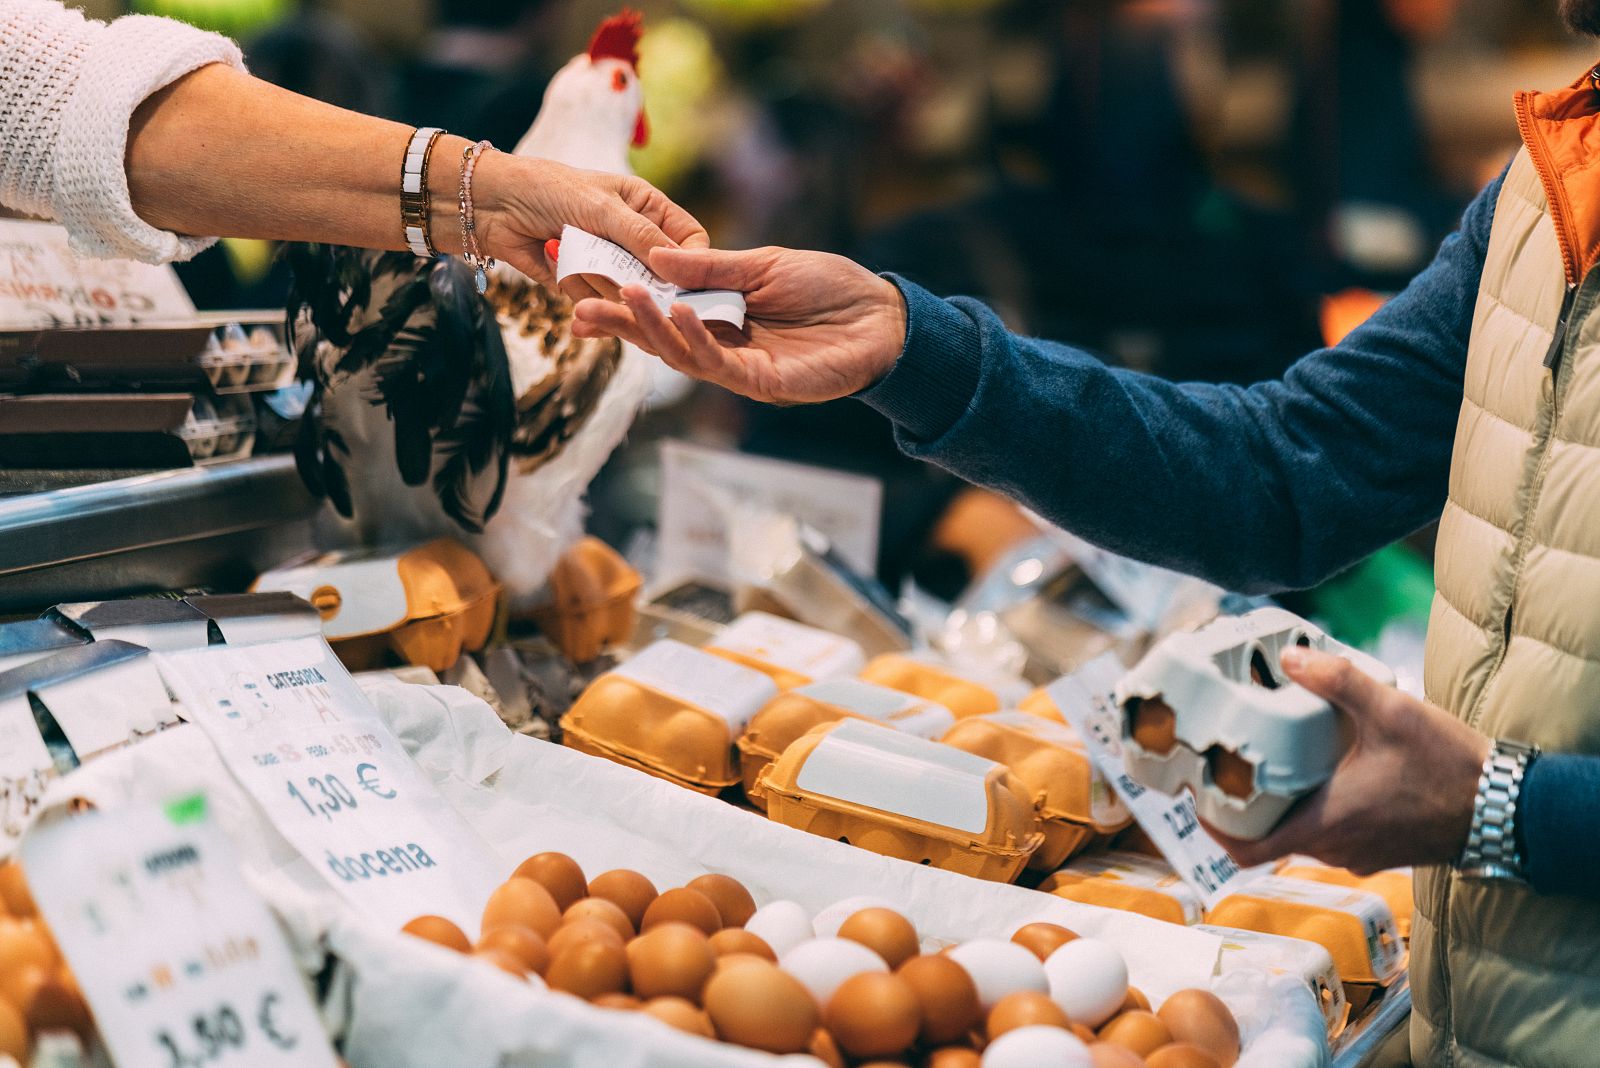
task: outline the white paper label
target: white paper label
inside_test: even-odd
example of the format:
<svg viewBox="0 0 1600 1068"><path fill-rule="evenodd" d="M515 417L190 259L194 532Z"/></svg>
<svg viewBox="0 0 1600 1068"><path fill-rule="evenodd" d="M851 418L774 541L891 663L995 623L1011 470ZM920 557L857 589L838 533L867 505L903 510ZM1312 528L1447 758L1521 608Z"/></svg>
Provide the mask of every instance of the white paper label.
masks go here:
<svg viewBox="0 0 1600 1068"><path fill-rule="evenodd" d="M1134 818L1180 877L1198 893L1208 909L1248 879L1256 877L1262 869L1241 869L1224 848L1201 827L1192 794L1187 791L1173 798L1137 784L1125 770L1118 712L1110 694L1125 670L1114 654L1107 653L1047 687L1050 698L1082 741L1094 762L1113 785Z"/></svg>
<svg viewBox="0 0 1600 1068"><path fill-rule="evenodd" d="M171 267L121 260L80 259L70 251L66 231L57 224L17 220L0 220L0 328L20 329L65 326L99 326L186 321L195 318L195 308Z"/></svg>
<svg viewBox="0 0 1600 1068"><path fill-rule="evenodd" d="M192 719L206 731L232 773L259 804L272 824L346 900L377 924L395 929L421 913L434 913L452 920L471 936L477 931L483 903L501 878L492 851L423 774L322 639L293 639L244 647L218 646L190 652L159 655L158 665Z"/></svg>
<svg viewBox="0 0 1600 1068"><path fill-rule="evenodd" d="M7 700L0 700L0 853L23 833L30 822L54 772L54 763L37 727L26 692Z"/></svg>
<svg viewBox="0 0 1600 1068"><path fill-rule="evenodd" d="M879 480L842 472L713 449L678 441L666 441L661 445L662 487L659 517L659 572L667 579L691 578L727 583L737 579L729 570L730 531L748 516L776 514L794 517L824 535L836 553L856 571L867 576L876 572L883 487Z"/></svg>
<svg viewBox="0 0 1600 1068"><path fill-rule="evenodd" d="M711 642L716 648L741 654L761 662L803 675L812 680L854 675L865 666L865 658L860 646L850 640L823 630L760 612L750 612L739 617Z"/></svg>
<svg viewBox="0 0 1600 1068"><path fill-rule="evenodd" d="M44 917L91 1006L101 1037L116 1064L175 1068L318 1068L337 1064L314 1007L274 919L243 878L223 836L205 819L192 819L179 808L181 823L156 807L140 806L65 819L28 834L20 850L25 871Z"/></svg>
<svg viewBox="0 0 1600 1068"><path fill-rule="evenodd" d="M723 290L687 291L659 278L640 260L616 244L569 225L563 228L556 271L557 282L575 275L596 275L607 279L620 287L635 284L644 286L657 306L666 314L675 302L687 304L701 320L728 322L741 329L745 323L746 305L744 294Z"/></svg>
<svg viewBox="0 0 1600 1068"><path fill-rule="evenodd" d="M179 722L179 715L151 658L143 656L35 689L36 697L50 712L81 761Z"/></svg>
<svg viewBox="0 0 1600 1068"><path fill-rule="evenodd" d="M776 685L768 676L754 670L669 639L656 642L614 669L611 674L664 694L688 706L703 709L724 720L733 734L741 733L752 716L779 694Z"/></svg>

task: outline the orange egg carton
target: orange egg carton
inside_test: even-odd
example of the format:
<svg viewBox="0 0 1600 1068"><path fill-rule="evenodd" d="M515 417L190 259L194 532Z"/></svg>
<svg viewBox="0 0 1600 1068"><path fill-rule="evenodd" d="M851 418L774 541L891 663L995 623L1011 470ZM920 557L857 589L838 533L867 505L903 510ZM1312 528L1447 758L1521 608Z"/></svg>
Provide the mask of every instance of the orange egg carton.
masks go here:
<svg viewBox="0 0 1600 1068"><path fill-rule="evenodd" d="M501 588L478 556L453 539L439 539L398 553L373 550L327 553L298 559L260 575L251 590L289 592L309 601L321 616L323 633L344 661L355 668L375 668L388 648L407 662L440 672L451 668L464 652L483 648L494 626Z"/></svg>
<svg viewBox="0 0 1600 1068"><path fill-rule="evenodd" d="M1203 901L1165 861L1139 854L1123 852L1108 852L1076 858L1066 867L1044 879L1037 889L1072 901L1136 913L1167 922L1185 926L1199 923L1203 918Z"/></svg>
<svg viewBox="0 0 1600 1068"><path fill-rule="evenodd" d="M1308 940L1326 947L1344 983L1387 985L1404 973L1408 954L1386 900L1367 891L1277 875L1258 877L1217 903L1206 916L1207 923Z"/></svg>
<svg viewBox="0 0 1600 1068"><path fill-rule="evenodd" d="M1001 764L862 719L852 718L813 729L789 746L758 783L766 795L769 816L780 823L892 857L993 881L1012 882L1043 841L1035 808L1025 786Z"/></svg>
<svg viewBox="0 0 1600 1068"><path fill-rule="evenodd" d="M1116 833L1133 820L1094 765L1077 734L1068 727L1022 712L1014 711L971 717L958 721L941 739L944 743L1007 766L1032 793L1038 809L1045 839L1028 864L1034 870L1053 871L1095 840L1096 836Z"/></svg>
<svg viewBox="0 0 1600 1068"><path fill-rule="evenodd" d="M777 687L766 675L675 641L665 640L654 643L620 666L594 680L560 721L564 745L632 767L701 793L714 794L740 781L735 740L755 713L777 696Z"/></svg>
<svg viewBox="0 0 1600 1068"><path fill-rule="evenodd" d="M1033 690L1017 704L1017 710L1046 720L1065 725L1067 721L1045 687L1040 687Z"/></svg>
<svg viewBox="0 0 1600 1068"><path fill-rule="evenodd" d="M722 631L705 647L706 651L766 674L783 690L791 690L818 680L851 676L861 670L865 660L861 647L853 641L820 629L763 612L753 611L742 614Z"/></svg>
<svg viewBox="0 0 1600 1068"><path fill-rule="evenodd" d="M544 634L573 662L590 663L609 647L627 642L635 629L636 617L635 601L643 584L640 575L615 550L595 537L585 537L559 559L549 578L551 602L532 610L531 616Z"/></svg>
<svg viewBox="0 0 1600 1068"><path fill-rule="evenodd" d="M847 718L869 719L922 738L938 738L955 722L952 713L944 707L912 695L856 679L835 679L810 684L783 694L756 714L737 740L745 794L752 804L764 810L767 802L758 784L760 778L789 745L812 729Z"/></svg>
<svg viewBox="0 0 1600 1068"><path fill-rule="evenodd" d="M1363 890L1376 894L1388 904L1401 937L1409 941L1414 908L1413 874L1410 868L1387 870L1363 877L1345 869L1322 864L1309 857L1291 857L1277 873L1286 877L1310 880L1337 886Z"/></svg>
<svg viewBox="0 0 1600 1068"><path fill-rule="evenodd" d="M921 697L949 708L958 719L1000 711L1002 699L993 689L966 678L946 668L906 654L888 653L873 658L859 674L862 679Z"/></svg>
<svg viewBox="0 0 1600 1068"><path fill-rule="evenodd" d="M1325 1022L1330 1043L1344 1031L1351 1013L1351 1006L1330 954L1323 946L1306 940L1200 923L1194 930L1216 935L1222 939L1217 968L1218 975L1225 976L1233 972L1264 972L1274 975L1292 974L1302 980L1313 993Z"/></svg>

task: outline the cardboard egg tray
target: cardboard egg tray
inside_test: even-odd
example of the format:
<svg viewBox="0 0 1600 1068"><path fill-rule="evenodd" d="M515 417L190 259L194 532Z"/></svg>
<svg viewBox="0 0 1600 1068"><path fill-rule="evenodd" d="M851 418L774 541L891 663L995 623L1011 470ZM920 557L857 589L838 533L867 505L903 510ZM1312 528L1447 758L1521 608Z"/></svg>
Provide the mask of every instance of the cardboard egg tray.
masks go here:
<svg viewBox="0 0 1600 1068"><path fill-rule="evenodd" d="M453 539L439 539L401 552L369 551L333 552L296 559L259 576L252 591L291 593L311 603L321 615L324 634L347 664L359 668L375 667L390 649L407 662L441 672L458 662L463 651L476 651L486 644L496 619L500 588L479 558Z"/></svg>
<svg viewBox="0 0 1600 1068"><path fill-rule="evenodd" d="M861 679L922 697L948 707L958 719L1000 711L1002 705L1001 698L993 689L958 674L948 668L908 654L890 653L874 657L859 674Z"/></svg>
<svg viewBox="0 0 1600 1068"><path fill-rule="evenodd" d="M1242 616L1221 619L1195 631L1167 637L1118 683L1115 699L1122 710L1122 736L1128 773L1140 784L1171 795L1190 787L1202 817L1235 838L1260 839L1275 825L1294 801L1327 781L1346 749L1345 727L1331 704L1282 677L1279 656L1286 647L1300 645L1342 656L1385 685L1394 685L1394 674L1374 658L1335 641L1309 623L1280 608L1263 608Z"/></svg>
<svg viewBox="0 0 1600 1068"><path fill-rule="evenodd" d="M1369 876L1361 876L1345 869L1325 865L1308 857L1292 857L1276 874L1289 878L1308 880L1365 891L1378 895L1388 904L1401 937L1409 943L1414 909L1414 890L1412 870L1407 868L1382 871Z"/></svg>
<svg viewBox="0 0 1600 1068"><path fill-rule="evenodd" d="M880 854L990 880L1013 881L1044 840L1032 798L1020 780L999 763L861 719L848 719L813 730L789 746L760 780L759 789L767 795L768 815L778 822Z"/></svg>
<svg viewBox="0 0 1600 1068"><path fill-rule="evenodd" d="M629 766L705 794L715 794L740 781L735 742L753 716L779 694L776 685L766 674L670 639L657 642L593 682L560 721L564 745Z"/></svg>
<svg viewBox="0 0 1600 1068"><path fill-rule="evenodd" d="M279 389L293 381L296 361L285 345L282 313L244 313L203 316L201 322L212 327L198 362L217 394L269 391Z"/></svg>
<svg viewBox="0 0 1600 1068"><path fill-rule="evenodd" d="M1204 918L1203 901L1165 861L1137 853L1107 852L1080 857L1042 881L1037 889L1074 901L1136 913L1167 922L1186 926L1198 923Z"/></svg>
<svg viewBox="0 0 1600 1068"><path fill-rule="evenodd" d="M767 674L783 690L787 691L817 680L850 676L861 670L865 662L864 653L855 642L823 630L759 611L742 614L705 646L705 651Z"/></svg>
<svg viewBox="0 0 1600 1068"><path fill-rule="evenodd" d="M856 679L832 679L803 686L781 695L757 713L737 740L740 768L746 798L763 811L767 805L758 780L789 745L812 729L844 719L856 718L872 720L922 738L939 738L955 721L952 713L941 705L901 692Z"/></svg>
<svg viewBox="0 0 1600 1068"><path fill-rule="evenodd" d="M1330 954L1322 945L1302 939L1200 923L1194 929L1219 936L1223 940L1218 962L1218 974L1225 976L1237 971L1265 971L1270 974L1292 975L1304 982L1314 994L1325 1021L1330 1043L1343 1033L1351 1014L1351 1006Z"/></svg>
<svg viewBox="0 0 1600 1068"><path fill-rule="evenodd" d="M1343 983L1386 986L1406 973L1408 953L1389 906L1382 897L1367 891L1277 875L1256 878L1215 904L1205 917L1207 923L1308 940L1328 949Z"/></svg>
<svg viewBox="0 0 1600 1068"><path fill-rule="evenodd" d="M1131 815L1116 799L1075 733L1068 727L1014 710L959 720L941 739L945 744L1007 766L1034 796L1045 839L1028 864L1033 870L1052 871L1103 834L1114 833L1131 823Z"/></svg>

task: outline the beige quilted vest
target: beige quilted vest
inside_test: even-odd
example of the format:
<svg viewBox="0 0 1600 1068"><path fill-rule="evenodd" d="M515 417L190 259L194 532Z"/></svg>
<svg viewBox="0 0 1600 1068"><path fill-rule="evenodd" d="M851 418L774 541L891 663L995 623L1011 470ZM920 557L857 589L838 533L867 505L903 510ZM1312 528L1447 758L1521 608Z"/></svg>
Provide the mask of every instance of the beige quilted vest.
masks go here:
<svg viewBox="0 0 1600 1068"><path fill-rule="evenodd" d="M1552 216L1539 171L1526 147L1514 161L1500 194L1474 316L1446 507L1441 521L1425 677L1428 698L1490 735L1539 744L1549 750L1600 753L1600 313L1600 271L1576 290L1555 375L1544 367L1571 274L1581 278L1600 246ZM1447 869L1418 871L1412 957L1414 1007L1410 1045L1417 1066L1600 1067L1600 903L1539 895L1513 885L1459 880ZM1525 141L1541 154L1541 165L1568 166L1572 136L1554 151L1526 115L1527 100L1518 100ZM1563 256L1563 243L1587 254ZM1569 200L1564 188L1555 195L1564 210Z"/></svg>

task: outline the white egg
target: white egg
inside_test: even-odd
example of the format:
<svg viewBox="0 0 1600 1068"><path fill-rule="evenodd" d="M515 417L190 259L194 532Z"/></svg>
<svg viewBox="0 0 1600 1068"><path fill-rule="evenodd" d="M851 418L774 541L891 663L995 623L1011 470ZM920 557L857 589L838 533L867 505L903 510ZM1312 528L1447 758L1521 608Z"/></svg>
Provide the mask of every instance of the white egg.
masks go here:
<svg viewBox="0 0 1600 1068"><path fill-rule="evenodd" d="M1019 1028L1005 1033L986 1048L982 1056L982 1068L1039 1068L1046 1065L1056 1068L1093 1068L1093 1059L1087 1046L1070 1032L1057 1027L1034 1025Z"/></svg>
<svg viewBox="0 0 1600 1068"><path fill-rule="evenodd" d="M1097 1027L1111 1017L1121 1005L1128 991L1128 974L1125 962L1119 951L1101 940L1081 938L1059 946L1042 965L1048 979L1050 996L1074 1022Z"/></svg>
<svg viewBox="0 0 1600 1068"><path fill-rule="evenodd" d="M814 935L818 938L834 938L845 921L857 912L871 908L883 908L899 912L901 907L883 898L861 895L838 901L824 909L817 915L813 923Z"/></svg>
<svg viewBox="0 0 1600 1068"><path fill-rule="evenodd" d="M877 953L854 941L831 938L804 942L779 956L779 967L790 974L809 990L819 1005L825 1005L840 985L853 976L866 972L888 973L888 966Z"/></svg>
<svg viewBox="0 0 1600 1068"><path fill-rule="evenodd" d="M796 902L785 900L778 900L759 907L745 925L745 930L762 938L775 953L780 955L797 945L813 937L812 923L808 912Z"/></svg>
<svg viewBox="0 0 1600 1068"><path fill-rule="evenodd" d="M976 939L950 949L947 955L967 971L975 984L983 1010L986 1014L1001 998L1018 991L1048 992L1049 986L1043 966L1032 952L1014 943L991 939Z"/></svg>

